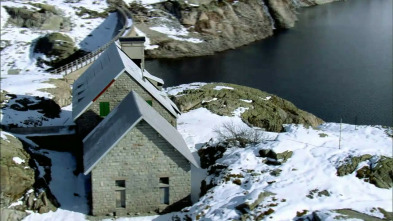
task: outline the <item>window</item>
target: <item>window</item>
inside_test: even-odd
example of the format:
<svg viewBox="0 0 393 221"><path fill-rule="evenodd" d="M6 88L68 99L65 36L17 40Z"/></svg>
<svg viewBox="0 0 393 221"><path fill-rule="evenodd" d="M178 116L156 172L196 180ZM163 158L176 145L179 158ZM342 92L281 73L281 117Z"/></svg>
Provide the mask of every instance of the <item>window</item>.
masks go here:
<svg viewBox="0 0 393 221"><path fill-rule="evenodd" d="M125 208L125 190L117 190L115 191L116 197L116 208Z"/></svg>
<svg viewBox="0 0 393 221"><path fill-rule="evenodd" d="M169 204L169 187L160 187L160 203L163 204Z"/></svg>
<svg viewBox="0 0 393 221"><path fill-rule="evenodd" d="M161 177L159 181L159 184L169 185L169 178L167 177Z"/></svg>
<svg viewBox="0 0 393 221"><path fill-rule="evenodd" d="M116 180L115 183L116 188L117 187L121 187L125 188L125 180Z"/></svg>
<svg viewBox="0 0 393 221"><path fill-rule="evenodd" d="M100 116L104 117L108 115L110 111L110 109L109 102L100 102Z"/></svg>
<svg viewBox="0 0 393 221"><path fill-rule="evenodd" d="M161 177L160 179L159 177L159 181L160 199L160 203L163 204L169 204L169 178L167 177Z"/></svg>
<svg viewBox="0 0 393 221"><path fill-rule="evenodd" d="M125 208L126 206L125 197L126 199L125 188L125 180L115 180L115 200L116 208Z"/></svg>
<svg viewBox="0 0 393 221"><path fill-rule="evenodd" d="M152 106L152 100L146 100L147 103L151 106Z"/></svg>

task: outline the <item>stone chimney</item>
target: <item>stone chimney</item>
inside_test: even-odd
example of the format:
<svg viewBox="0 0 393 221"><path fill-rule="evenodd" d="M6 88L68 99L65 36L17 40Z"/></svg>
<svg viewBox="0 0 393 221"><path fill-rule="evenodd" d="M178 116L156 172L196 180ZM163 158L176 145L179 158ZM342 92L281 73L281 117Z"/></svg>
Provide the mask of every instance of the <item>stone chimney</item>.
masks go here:
<svg viewBox="0 0 393 221"><path fill-rule="evenodd" d="M143 36L139 36L137 37L120 37L119 40L121 48L132 60L137 66L141 68L142 74L143 76L144 68L144 49L145 37Z"/></svg>

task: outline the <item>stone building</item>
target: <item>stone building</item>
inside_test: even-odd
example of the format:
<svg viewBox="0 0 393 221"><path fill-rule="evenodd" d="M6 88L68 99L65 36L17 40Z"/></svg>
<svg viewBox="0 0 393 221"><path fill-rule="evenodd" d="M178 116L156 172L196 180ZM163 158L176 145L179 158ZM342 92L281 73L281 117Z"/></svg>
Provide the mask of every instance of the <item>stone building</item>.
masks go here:
<svg viewBox="0 0 393 221"><path fill-rule="evenodd" d="M85 175L91 173L92 191L92 215L104 215L109 214L120 215L167 211L179 204L184 207L189 200L191 189L191 163L198 167L197 163L178 131L140 96L136 92L131 92L124 99L83 141L84 145L84 153L83 158Z"/></svg>
<svg viewBox="0 0 393 221"><path fill-rule="evenodd" d="M91 174L92 192L92 215L99 215L113 214L117 215L138 214L153 212L164 212L183 207L190 203L191 185L191 164L199 167L182 137L176 129L177 117L180 112L176 106L162 90L163 80L152 75L144 69L143 47L144 37L120 39L120 45L115 43L109 46L100 56L73 84L73 107L72 116L77 125L77 133L83 138L83 157L84 175Z"/></svg>
<svg viewBox="0 0 393 221"><path fill-rule="evenodd" d="M124 99L129 92L135 91L166 119L169 123L176 127L176 120L177 116L180 112L176 106L161 89L164 83L163 80L152 75L144 69L143 59L135 58L135 50L130 50L135 48L134 42L129 38L121 40L122 48L115 43L109 46L100 56L73 84L73 107L72 116L77 125L78 134L83 138L107 115ZM122 49L127 49L129 55L125 53ZM138 55L143 56L143 53Z"/></svg>

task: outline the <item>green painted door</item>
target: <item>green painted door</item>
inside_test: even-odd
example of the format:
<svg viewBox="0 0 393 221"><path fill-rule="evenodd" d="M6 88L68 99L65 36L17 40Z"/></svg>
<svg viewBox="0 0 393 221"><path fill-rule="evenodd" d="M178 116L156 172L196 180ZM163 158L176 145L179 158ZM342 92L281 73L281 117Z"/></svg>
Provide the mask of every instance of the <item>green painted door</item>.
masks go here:
<svg viewBox="0 0 393 221"><path fill-rule="evenodd" d="M100 102L100 116L102 116L103 117L108 115L110 111L110 109L109 102Z"/></svg>

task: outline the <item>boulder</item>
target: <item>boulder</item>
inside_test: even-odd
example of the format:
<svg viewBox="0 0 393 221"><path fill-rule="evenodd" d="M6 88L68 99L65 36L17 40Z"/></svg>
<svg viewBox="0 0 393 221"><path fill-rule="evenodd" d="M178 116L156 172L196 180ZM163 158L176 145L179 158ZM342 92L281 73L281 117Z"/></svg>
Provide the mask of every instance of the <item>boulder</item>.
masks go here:
<svg viewBox="0 0 393 221"><path fill-rule="evenodd" d="M375 165L371 167L369 166L365 166L360 169L356 171L356 177L372 184L380 188L384 188L388 189L392 187L393 187L393 158L382 156L376 163Z"/></svg>
<svg viewBox="0 0 393 221"><path fill-rule="evenodd" d="M54 66L70 56L75 53L77 49L74 42L72 38L65 34L55 32L46 35L37 39L36 43L33 49L35 53L41 53L47 56L45 58L41 57L38 62L38 64L42 64L42 63L47 65Z"/></svg>
<svg viewBox="0 0 393 221"><path fill-rule="evenodd" d="M368 161L368 165L361 168L356 171L356 177L372 184L380 188L384 188L388 189L393 187L393 158L384 156L379 157L379 159L375 162L370 162L375 158L368 154L363 155L355 157L350 157L346 159L344 164L343 164L337 168L337 175L342 176L354 173L358 166L360 162Z"/></svg>
<svg viewBox="0 0 393 221"><path fill-rule="evenodd" d="M368 154L366 154L361 156L355 157L350 157L346 159L345 160L344 164L343 164L337 168L337 175L340 176L344 176L353 173L356 169L357 168L359 163L370 159L372 158L372 156Z"/></svg>

